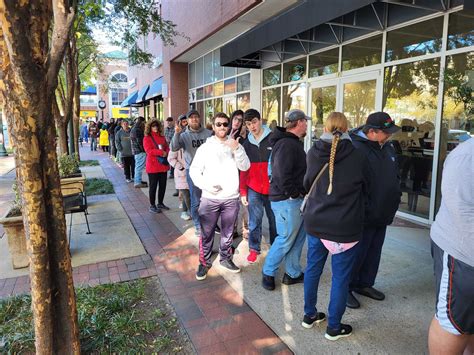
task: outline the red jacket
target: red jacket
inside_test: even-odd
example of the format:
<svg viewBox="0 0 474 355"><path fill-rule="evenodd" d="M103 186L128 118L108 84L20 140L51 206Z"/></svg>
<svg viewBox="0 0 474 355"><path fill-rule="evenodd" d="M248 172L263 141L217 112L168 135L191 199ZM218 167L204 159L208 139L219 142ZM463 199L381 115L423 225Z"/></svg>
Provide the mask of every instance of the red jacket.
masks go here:
<svg viewBox="0 0 474 355"><path fill-rule="evenodd" d="M160 135L157 133L151 132L155 141L157 145L161 145L163 149L159 149L154 143L151 136L145 136L143 141L143 145L146 153L146 173L154 173L165 172L170 169L169 165L163 165L158 161L158 157L162 157L167 156L169 151L169 147L166 142L165 137Z"/></svg>

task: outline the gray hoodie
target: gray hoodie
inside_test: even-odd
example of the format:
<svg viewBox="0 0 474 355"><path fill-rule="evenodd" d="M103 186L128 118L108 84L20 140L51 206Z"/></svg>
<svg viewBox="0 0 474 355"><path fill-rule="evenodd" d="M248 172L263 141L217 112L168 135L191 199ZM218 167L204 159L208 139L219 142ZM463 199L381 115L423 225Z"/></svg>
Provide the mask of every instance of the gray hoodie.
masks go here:
<svg viewBox="0 0 474 355"><path fill-rule="evenodd" d="M184 152L184 157L187 169L189 169L198 148L212 135L211 131L203 127L196 131L194 131L189 126L186 130L179 133L175 133L171 141L171 151L177 151L183 148Z"/></svg>
<svg viewBox="0 0 474 355"><path fill-rule="evenodd" d="M126 131L122 129L115 134L115 144L118 151L120 151L122 157L132 157L133 155L131 147L130 130Z"/></svg>

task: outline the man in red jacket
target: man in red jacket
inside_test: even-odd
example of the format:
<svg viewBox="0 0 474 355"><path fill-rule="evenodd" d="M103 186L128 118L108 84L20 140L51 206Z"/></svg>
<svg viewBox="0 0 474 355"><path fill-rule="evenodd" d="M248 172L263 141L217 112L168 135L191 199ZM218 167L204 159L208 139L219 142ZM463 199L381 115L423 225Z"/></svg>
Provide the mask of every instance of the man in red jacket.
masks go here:
<svg viewBox="0 0 474 355"><path fill-rule="evenodd" d="M249 170L240 173L240 192L242 204L248 206L249 214L249 246L250 252L247 260L251 263L256 262L260 249L262 234L262 224L264 209L269 222L270 240L271 244L276 236L276 228L275 217L268 198L269 190L268 161L272 150L269 140L271 130L267 127L262 125L260 113L254 109L248 109L244 115L244 121L249 132L247 139L242 144L251 163Z"/></svg>

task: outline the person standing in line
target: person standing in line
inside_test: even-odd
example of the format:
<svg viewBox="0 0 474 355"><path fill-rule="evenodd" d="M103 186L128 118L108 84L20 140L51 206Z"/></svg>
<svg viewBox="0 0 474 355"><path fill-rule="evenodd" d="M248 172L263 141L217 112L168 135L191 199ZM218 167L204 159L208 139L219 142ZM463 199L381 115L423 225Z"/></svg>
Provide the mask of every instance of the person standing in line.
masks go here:
<svg viewBox="0 0 474 355"><path fill-rule="evenodd" d="M332 281L329 306L328 322L325 338L334 341L352 334L352 326L340 323L346 308L347 297L354 263L357 255L357 245L361 239L367 198L369 167L367 159L362 152L354 148L348 133L348 121L344 114L339 112L332 112L326 119L324 133L308 152L307 159L307 169L303 183L306 191L311 191L306 204L303 217L308 242L307 263L304 279L304 315L302 326L309 329L326 319L325 313L316 311L319 281L329 253L331 253ZM311 187L321 171L320 177L311 190Z"/></svg>
<svg viewBox="0 0 474 355"><path fill-rule="evenodd" d="M110 158L115 157L116 152L115 152L117 148L116 149L115 142L115 128L117 124L114 118L112 118L108 128L109 142L109 156L112 157Z"/></svg>
<svg viewBox="0 0 474 355"><path fill-rule="evenodd" d="M118 133L122 128L122 123L123 119L119 118L116 122L116 126L114 130L114 135L117 135ZM119 165L123 165L122 162L121 158L120 153L117 149L115 149L115 153L116 153L115 157L115 161L119 163L121 164Z"/></svg>
<svg viewBox="0 0 474 355"><path fill-rule="evenodd" d="M134 184L134 188L141 188L148 187L148 184L142 180L143 170L145 166L146 158L146 154L143 145L144 134L145 120L143 116L139 116L136 120L134 125L131 130L130 135L132 152L134 156L135 161Z"/></svg>
<svg viewBox="0 0 474 355"><path fill-rule="evenodd" d="M107 124L103 124L100 130L99 143L103 151L104 152L108 152L109 148L109 140L107 128Z"/></svg>
<svg viewBox="0 0 474 355"><path fill-rule="evenodd" d="M294 109L285 114L286 128L277 127L271 136L270 143L273 147L270 164L272 173L270 183L270 192L269 197L276 220L277 235L266 257L263 268L262 287L268 290L275 290L275 276L282 261L285 260L285 267L286 271L282 280L283 284L290 285L304 282L304 276L300 262L302 250L306 235L300 210L305 192L302 181L306 171L306 154L301 139L306 135L307 127L307 121L311 119L302 110Z"/></svg>
<svg viewBox="0 0 474 355"><path fill-rule="evenodd" d="M122 128L117 134L115 138L115 144L121 156L124 169L125 178L127 183L131 183L134 179L135 169L135 161L134 156L132 152L132 146L130 136L130 129L129 124L127 120L122 120Z"/></svg>
<svg viewBox="0 0 474 355"><path fill-rule="evenodd" d="M229 117L224 113L217 113L213 119L213 126L214 136L208 139L197 151L190 167L190 176L195 185L202 190L202 195L199 210L201 229L199 258L200 262L196 275L196 280L202 280L206 278L208 270L212 266L211 259L215 233L218 219L221 219L221 233L219 254L221 267L236 274L241 270L235 265L232 259L233 254L232 250L233 230L239 211L239 171L245 171L249 169L250 163L245 151L238 141L227 136L230 123Z"/></svg>
<svg viewBox="0 0 474 355"><path fill-rule="evenodd" d="M146 171L148 175L149 185L149 198L150 204L149 211L152 213L160 213L164 210L170 210L164 203L164 198L166 190L167 178L167 173L169 169L169 164L167 160L169 149L163 134L163 126L161 122L156 119L151 119L146 123L144 135L145 134L143 143L146 154ZM157 188L158 186L158 204L155 203L156 199Z"/></svg>
<svg viewBox="0 0 474 355"><path fill-rule="evenodd" d="M358 253L354 267L354 273L349 288L349 293L346 304L350 308L360 308L360 303L352 292L380 301L385 299L385 295L373 287L379 267L383 245L385 238L387 226L392 223L400 202L401 194L399 170L394 147L389 140L392 134L400 129L386 112L376 112L369 115L364 126L354 130L351 134L353 145L367 156L371 166L369 184L369 203L364 223L363 237L357 249Z"/></svg>
<svg viewBox="0 0 474 355"><path fill-rule="evenodd" d="M168 156L168 161L170 166L174 167L174 180L176 189L178 190L181 196L182 200L182 212L180 218L186 221L192 219L188 212L190 209L190 199L189 188L186 177L186 171L184 158L182 149L176 152L171 151Z"/></svg>
<svg viewBox="0 0 474 355"><path fill-rule="evenodd" d="M168 117L166 120L166 126L164 134L165 136L166 141L169 146L171 145L171 141L174 135L175 131L175 125L173 117ZM174 178L174 169L175 168L171 167L169 177L170 179ZM176 195L173 196L177 196L177 193Z"/></svg>
<svg viewBox="0 0 474 355"><path fill-rule="evenodd" d="M90 148L91 146L91 151L97 151L97 139L98 131L96 123L93 121L91 121L89 125L89 126L88 130L91 142Z"/></svg>
<svg viewBox="0 0 474 355"><path fill-rule="evenodd" d="M184 132L187 128L188 124L186 114L183 114L179 116L178 121L178 126L179 124Z"/></svg>
<svg viewBox="0 0 474 355"><path fill-rule="evenodd" d="M264 211L266 212L269 225L270 237L270 243L272 244L277 235L275 217L268 197L270 186L268 176L268 161L272 151L272 147L270 143L271 135L271 130L267 127L263 127L260 114L256 109L250 109L246 111L244 116L245 124L249 130L248 139L243 142L243 146L251 163L250 169L240 173L240 191L241 201L244 206L248 206L249 216L249 248L250 252L247 259L250 263L255 263L260 252L260 248L262 236L262 223Z"/></svg>
<svg viewBox="0 0 474 355"><path fill-rule="evenodd" d="M186 166L187 179L191 198L191 215L194 223L196 236L200 237L201 231L200 219L198 212L201 196L201 190L199 187L195 186L189 173L189 167L190 167L197 150L212 134L212 132L201 125L201 120L199 112L195 110L190 110L187 114L188 127L185 131L180 124L177 124L175 128L175 134L171 142L171 150L176 151L183 149Z"/></svg>
<svg viewBox="0 0 474 355"><path fill-rule="evenodd" d="M431 253L433 258L436 290L436 299L435 316L432 320L429 330L428 344L430 355L455 354L474 354L474 184L474 139L470 138L451 151L445 161L441 181L441 204L434 222L431 227Z"/></svg>

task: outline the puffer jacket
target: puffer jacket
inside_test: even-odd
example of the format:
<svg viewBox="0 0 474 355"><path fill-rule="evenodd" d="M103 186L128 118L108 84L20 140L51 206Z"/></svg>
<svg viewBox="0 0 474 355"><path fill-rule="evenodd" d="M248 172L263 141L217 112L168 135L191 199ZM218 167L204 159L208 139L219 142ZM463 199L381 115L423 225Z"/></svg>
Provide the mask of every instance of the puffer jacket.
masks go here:
<svg viewBox="0 0 474 355"><path fill-rule="evenodd" d="M174 166L174 176L175 188L179 190L189 189L188 183L187 183L185 163L182 149L178 150L180 151L174 151L176 152L171 151L168 156L168 161L173 168Z"/></svg>

